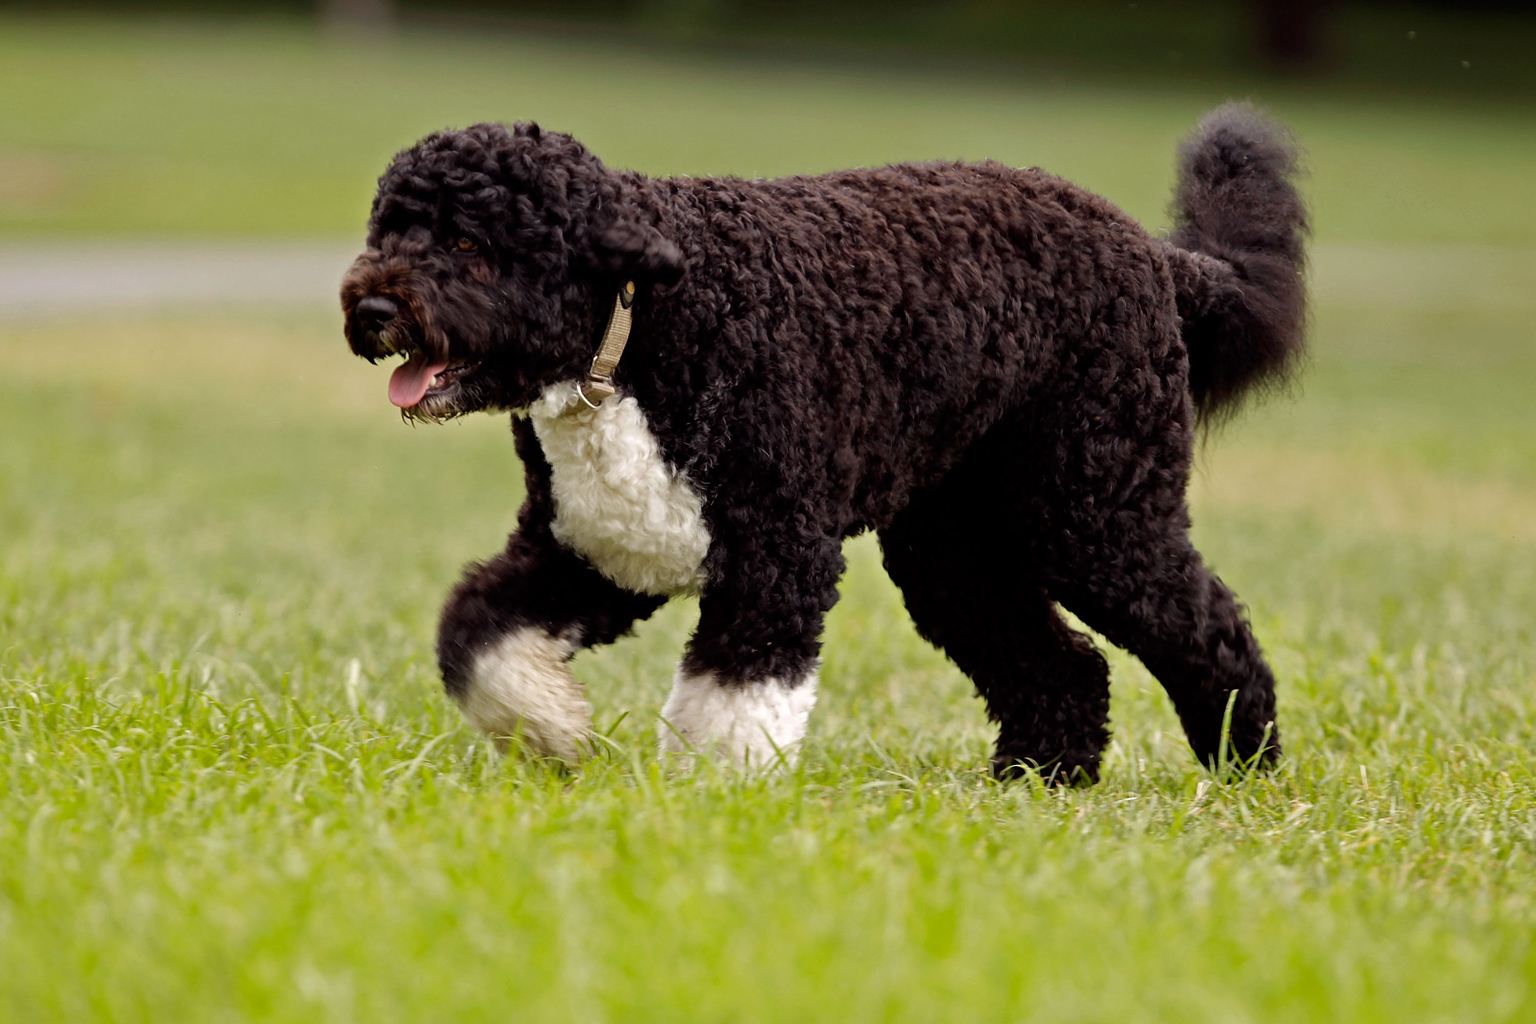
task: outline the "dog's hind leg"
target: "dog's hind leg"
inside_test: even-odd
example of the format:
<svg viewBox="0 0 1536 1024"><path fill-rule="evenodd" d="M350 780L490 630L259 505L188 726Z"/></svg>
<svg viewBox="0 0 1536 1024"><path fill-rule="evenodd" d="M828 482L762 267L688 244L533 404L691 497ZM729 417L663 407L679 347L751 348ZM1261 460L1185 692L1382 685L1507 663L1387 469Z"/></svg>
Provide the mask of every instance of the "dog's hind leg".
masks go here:
<svg viewBox="0 0 1536 1024"><path fill-rule="evenodd" d="M1106 661L1088 637L1067 626L1023 557L987 524L976 522L975 511L987 497L955 482L913 502L880 536L886 570L901 589L918 633L945 652L973 681L999 731L991 769L1000 778L1015 777L1028 768L1037 770L1048 783L1096 782L1102 750L1108 741L1108 673Z"/></svg>
<svg viewBox="0 0 1536 1024"><path fill-rule="evenodd" d="M1112 643L1137 656L1168 692L1196 755L1208 765L1222 760L1223 744L1231 762L1269 762L1278 755L1273 678L1235 596L1207 568L1190 541L1186 493L1192 462L1192 436L1187 395L1170 388L1117 391L1097 419L1099 430L1073 430L1050 471L1034 482L1041 494L1036 517L1042 540L1034 545L1045 587L1055 600ZM1119 380L1179 379L1166 367L1154 374L1120 374ZM1230 703L1230 736L1222 731ZM1075 414L1070 409L1061 417L1071 423Z"/></svg>
<svg viewBox="0 0 1536 1024"><path fill-rule="evenodd" d="M1064 605L1115 644L1137 656L1168 692L1196 755L1207 765L1216 766L1225 747L1228 763L1268 765L1279 756L1273 677L1235 595L1205 566L1182 528L1148 530L1145 537L1128 530L1115 542L1108 565L1083 564L1079 571L1066 574L1057 592Z"/></svg>

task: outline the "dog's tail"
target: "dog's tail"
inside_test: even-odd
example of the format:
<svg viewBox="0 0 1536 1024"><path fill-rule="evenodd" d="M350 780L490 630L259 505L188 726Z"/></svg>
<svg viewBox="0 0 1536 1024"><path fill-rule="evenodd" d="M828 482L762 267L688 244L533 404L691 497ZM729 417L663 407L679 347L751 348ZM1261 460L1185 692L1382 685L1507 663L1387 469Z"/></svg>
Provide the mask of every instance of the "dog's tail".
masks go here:
<svg viewBox="0 0 1536 1024"><path fill-rule="evenodd" d="M1304 244L1308 228L1306 210L1293 180L1297 172L1297 154L1284 129L1245 103L1221 106L1206 116L1181 146L1178 181L1172 207L1174 225L1169 240L1176 250L1173 266L1182 332L1189 353L1191 389L1200 417L1208 423L1233 411L1248 392L1282 384L1302 353L1305 327Z"/></svg>

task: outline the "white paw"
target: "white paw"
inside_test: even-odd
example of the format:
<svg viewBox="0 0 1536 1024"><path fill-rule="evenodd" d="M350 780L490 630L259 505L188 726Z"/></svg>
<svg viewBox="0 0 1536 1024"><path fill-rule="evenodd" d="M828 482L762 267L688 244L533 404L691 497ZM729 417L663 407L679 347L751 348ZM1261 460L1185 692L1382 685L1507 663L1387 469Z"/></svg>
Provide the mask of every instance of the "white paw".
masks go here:
<svg viewBox="0 0 1536 1024"><path fill-rule="evenodd" d="M522 627L506 635L475 659L466 688L459 701L467 720L496 739L504 750L508 740L516 736L531 752L575 762L591 750L592 714L582 686L571 673L568 663L575 645L536 627Z"/></svg>
<svg viewBox="0 0 1536 1024"><path fill-rule="evenodd" d="M739 683L722 683L713 674L691 675L680 671L662 713L660 732L661 749L664 754L698 754L709 756L728 766L749 770L773 770L781 765L794 765L816 697L817 679L814 671L791 685L776 679Z"/></svg>

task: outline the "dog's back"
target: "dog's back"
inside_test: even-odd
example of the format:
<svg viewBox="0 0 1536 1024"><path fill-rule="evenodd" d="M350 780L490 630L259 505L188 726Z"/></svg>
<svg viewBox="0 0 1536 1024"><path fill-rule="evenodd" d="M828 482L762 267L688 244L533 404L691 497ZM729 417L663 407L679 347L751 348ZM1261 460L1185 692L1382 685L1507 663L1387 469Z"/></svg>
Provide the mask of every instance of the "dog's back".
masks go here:
<svg viewBox="0 0 1536 1024"><path fill-rule="evenodd" d="M1004 418L1026 416L1048 431L1088 394L1102 403L1119 401L1099 357L1111 349L1117 375L1171 381L1174 397L1185 394L1183 352L1176 333L1155 328L1177 320L1169 249L1111 203L1050 174L991 163L894 166L774 180L676 179L653 183L658 225L687 253L687 274L657 307L639 343L667 351L686 339L687 352L662 356L689 364L694 379L736 381L721 414L733 420L727 428L710 422L710 404L696 397L675 406L686 410L702 457L719 430L753 442L773 467L793 474L799 487L840 489L847 529L881 525L919 488L940 480L966 451ZM826 451L847 453L831 466L796 466ZM674 405L674 391L640 398L649 407Z"/></svg>

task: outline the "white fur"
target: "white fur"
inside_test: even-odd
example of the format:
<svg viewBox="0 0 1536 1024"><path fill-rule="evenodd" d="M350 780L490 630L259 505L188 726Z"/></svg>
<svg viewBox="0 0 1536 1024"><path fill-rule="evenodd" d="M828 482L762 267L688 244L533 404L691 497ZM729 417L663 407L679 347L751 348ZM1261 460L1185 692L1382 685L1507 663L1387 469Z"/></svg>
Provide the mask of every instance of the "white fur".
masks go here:
<svg viewBox="0 0 1536 1024"><path fill-rule="evenodd" d="M736 768L771 769L781 763L793 764L816 700L817 678L813 671L793 686L776 679L726 686L712 674L692 675L680 671L662 713L660 736L663 753L701 752Z"/></svg>
<svg viewBox="0 0 1536 1024"><path fill-rule="evenodd" d="M567 665L575 647L570 641L535 627L525 627L512 631L474 661L460 704L466 717L476 726L504 743L507 737L518 736L533 752L574 762L586 752L591 733L592 714L582 687Z"/></svg>
<svg viewBox="0 0 1536 1024"><path fill-rule="evenodd" d="M668 466L635 398L616 394L594 410L581 401L572 382L550 386L528 412L551 468L555 513L552 530L558 540L586 558L608 578L631 591L667 595L698 589L700 569L711 542L700 500L684 476Z"/></svg>

